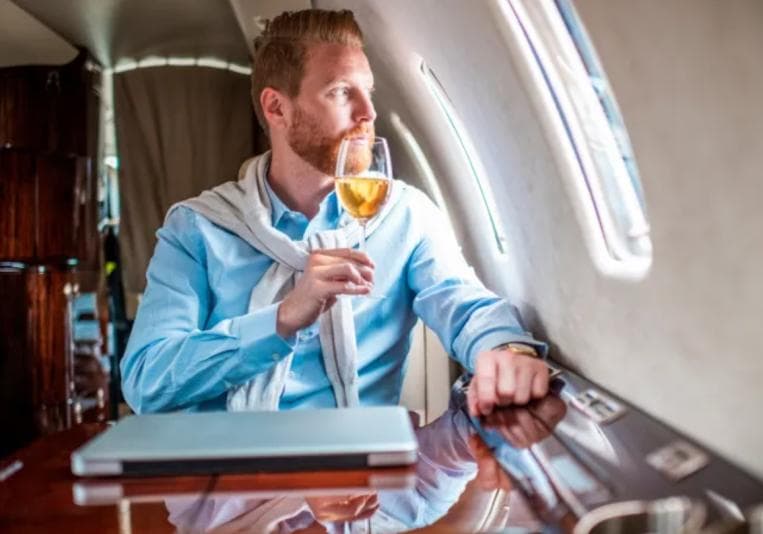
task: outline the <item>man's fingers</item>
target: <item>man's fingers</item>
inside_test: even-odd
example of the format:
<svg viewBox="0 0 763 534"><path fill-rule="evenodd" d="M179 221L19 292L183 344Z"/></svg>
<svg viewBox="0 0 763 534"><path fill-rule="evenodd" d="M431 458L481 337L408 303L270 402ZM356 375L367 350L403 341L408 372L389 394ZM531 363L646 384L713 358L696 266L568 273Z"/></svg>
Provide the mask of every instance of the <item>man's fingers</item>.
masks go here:
<svg viewBox="0 0 763 534"><path fill-rule="evenodd" d="M497 387L498 403L503 406L511 404L514 399L516 384L514 368L509 358L499 357L497 363L498 372L497 383Z"/></svg>
<svg viewBox="0 0 763 534"><path fill-rule="evenodd" d="M478 407L481 414L486 415L490 413L495 405L497 399L496 388L497 362L493 357L483 357L477 359L475 376L472 382L472 387L477 386Z"/></svg>
<svg viewBox="0 0 763 534"><path fill-rule="evenodd" d="M312 255L305 272L318 268L331 265L344 264L349 264L354 266L359 269L367 270L369 272L373 273L375 266L366 262L360 261L350 258L336 256L322 255L317 255Z"/></svg>
<svg viewBox="0 0 763 534"><path fill-rule="evenodd" d="M548 372L545 365L540 361L526 356L516 355L507 357L506 353L493 351L481 354L476 360L475 373L470 389L473 393L467 397L470 413L486 415L490 413L496 405L505 406L513 404L520 405L527 404L531 399L544 397L548 392Z"/></svg>
<svg viewBox="0 0 763 534"><path fill-rule="evenodd" d="M337 263L337 264L321 266L314 269L314 273L319 279L337 281L350 281L358 285L373 282L373 272L369 267L358 266L348 262Z"/></svg>
<svg viewBox="0 0 763 534"><path fill-rule="evenodd" d="M371 292L372 287L367 284L356 284L350 281L319 281L317 284L319 294L318 297L327 301L333 297L340 295L365 295Z"/></svg>
<svg viewBox="0 0 763 534"><path fill-rule="evenodd" d="M539 371L535 373L532 384L532 394L533 398L541 398L545 396L548 392L549 388L549 376L547 368Z"/></svg>
<svg viewBox="0 0 763 534"><path fill-rule="evenodd" d="M521 405L526 404L530 399L531 388L533 379L535 374L531 368L525 365L515 367L515 374L516 384L514 396L514 403Z"/></svg>
<svg viewBox="0 0 763 534"><path fill-rule="evenodd" d="M314 252L314 256L327 256L339 258L349 259L361 264L374 268L375 264L366 253L355 249L347 248L340 248L338 249L322 249ZM315 258L319 260L322 258Z"/></svg>

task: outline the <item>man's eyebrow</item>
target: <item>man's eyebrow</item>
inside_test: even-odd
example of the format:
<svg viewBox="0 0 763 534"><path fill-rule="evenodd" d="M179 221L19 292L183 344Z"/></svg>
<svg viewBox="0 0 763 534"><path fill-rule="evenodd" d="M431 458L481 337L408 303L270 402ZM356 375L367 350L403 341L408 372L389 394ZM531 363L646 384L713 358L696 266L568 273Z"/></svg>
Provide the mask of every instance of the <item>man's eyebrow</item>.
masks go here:
<svg viewBox="0 0 763 534"><path fill-rule="evenodd" d="M347 83L345 84L355 85L356 82L349 77L342 75L337 76L327 76L324 80L322 84L323 87L327 87L333 85L341 83ZM373 90L375 87L375 80L371 77L368 84L362 82L361 85L366 85Z"/></svg>
<svg viewBox="0 0 763 534"><path fill-rule="evenodd" d="M334 84L345 82L343 83L348 83L348 81L346 77L342 76L333 76L325 78L322 85L325 86L336 85Z"/></svg>

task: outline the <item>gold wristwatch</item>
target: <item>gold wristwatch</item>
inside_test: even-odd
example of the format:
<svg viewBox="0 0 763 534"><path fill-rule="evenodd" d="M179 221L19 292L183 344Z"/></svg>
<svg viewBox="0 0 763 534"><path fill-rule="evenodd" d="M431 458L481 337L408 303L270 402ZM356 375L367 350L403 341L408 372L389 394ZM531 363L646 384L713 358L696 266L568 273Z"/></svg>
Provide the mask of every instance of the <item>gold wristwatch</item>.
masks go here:
<svg viewBox="0 0 763 534"><path fill-rule="evenodd" d="M513 342L509 342L498 346L492 350L507 350L514 353L534 357L538 359L539 355L535 348L529 345L522 343Z"/></svg>

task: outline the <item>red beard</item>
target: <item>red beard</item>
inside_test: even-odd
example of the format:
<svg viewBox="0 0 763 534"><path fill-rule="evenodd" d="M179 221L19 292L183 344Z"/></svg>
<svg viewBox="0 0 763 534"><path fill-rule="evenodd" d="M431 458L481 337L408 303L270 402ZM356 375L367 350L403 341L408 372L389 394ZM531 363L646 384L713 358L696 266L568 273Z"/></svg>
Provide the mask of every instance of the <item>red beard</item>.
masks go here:
<svg viewBox="0 0 763 534"><path fill-rule="evenodd" d="M375 135L373 124L365 123L344 132L336 137L329 137L321 131L320 123L313 117L296 106L293 126L289 131L287 141L294 152L316 169L327 175L333 176L336 171L336 165L340 144L345 137L367 136L368 144L352 146L347 156L345 173L357 174L369 168L371 163L371 148Z"/></svg>

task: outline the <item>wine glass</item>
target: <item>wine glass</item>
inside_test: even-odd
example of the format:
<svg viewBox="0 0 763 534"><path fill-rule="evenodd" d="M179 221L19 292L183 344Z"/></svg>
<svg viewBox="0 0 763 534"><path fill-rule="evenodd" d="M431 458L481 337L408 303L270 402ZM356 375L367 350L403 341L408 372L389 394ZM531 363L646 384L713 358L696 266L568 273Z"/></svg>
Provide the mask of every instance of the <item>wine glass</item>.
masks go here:
<svg viewBox="0 0 763 534"><path fill-rule="evenodd" d="M392 183L392 171L388 145L386 139L379 137L357 136L344 139L340 145L336 167L335 186L338 199L344 208L361 226L361 234L359 250L366 252L366 227L369 221L381 211L390 194ZM369 294L365 297L384 299L385 295Z"/></svg>
<svg viewBox="0 0 763 534"><path fill-rule="evenodd" d="M366 226L369 220L379 213L389 196L392 183L392 169L387 140L381 137L370 138L366 136L344 138L340 145L336 167L335 185L338 198L344 208L361 225L361 237L359 249L366 252Z"/></svg>

